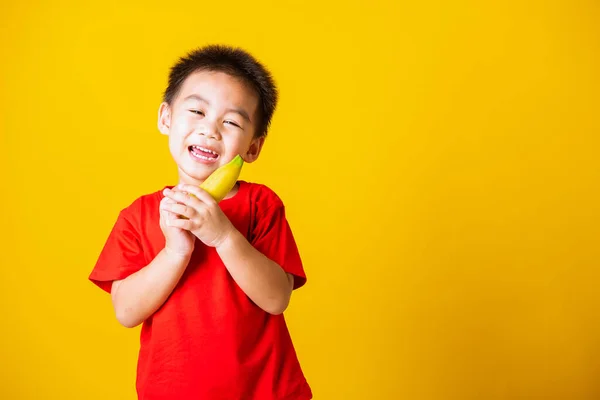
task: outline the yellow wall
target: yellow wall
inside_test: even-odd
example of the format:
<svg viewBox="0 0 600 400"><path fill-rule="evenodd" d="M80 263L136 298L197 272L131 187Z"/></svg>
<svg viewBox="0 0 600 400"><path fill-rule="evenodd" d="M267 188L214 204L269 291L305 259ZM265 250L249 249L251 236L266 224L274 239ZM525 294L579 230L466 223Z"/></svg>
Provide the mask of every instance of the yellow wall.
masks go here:
<svg viewBox="0 0 600 400"><path fill-rule="evenodd" d="M119 210L139 195L176 181L165 138L156 130L156 113L170 64L194 46L215 42L242 45L273 69L281 90L281 102L261 160L245 168L242 178L268 184L283 197L309 274L309 284L294 295L287 317L303 366L318 400L597 399L600 395L599 226L600 9L596 1L483 2L451 1L263 1L97 2L91 6L68 0L57 2L3 2L0 14L0 158L2 238L0 285L0 399L133 399L138 332L120 327L112 315L109 297L86 280Z"/></svg>

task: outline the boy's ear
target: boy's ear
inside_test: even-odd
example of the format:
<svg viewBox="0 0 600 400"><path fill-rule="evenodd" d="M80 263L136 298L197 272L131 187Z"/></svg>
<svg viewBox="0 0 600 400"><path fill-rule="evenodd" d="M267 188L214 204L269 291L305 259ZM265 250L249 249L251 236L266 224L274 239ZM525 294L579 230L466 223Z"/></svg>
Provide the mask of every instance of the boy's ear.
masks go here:
<svg viewBox="0 0 600 400"><path fill-rule="evenodd" d="M160 132L164 135L169 135L170 130L171 114L171 110L169 104L165 102L160 105L158 112L158 128Z"/></svg>
<svg viewBox="0 0 600 400"><path fill-rule="evenodd" d="M253 139L244 157L243 157L245 162L250 163L254 162L258 157L260 153L264 143L265 137L259 137Z"/></svg>

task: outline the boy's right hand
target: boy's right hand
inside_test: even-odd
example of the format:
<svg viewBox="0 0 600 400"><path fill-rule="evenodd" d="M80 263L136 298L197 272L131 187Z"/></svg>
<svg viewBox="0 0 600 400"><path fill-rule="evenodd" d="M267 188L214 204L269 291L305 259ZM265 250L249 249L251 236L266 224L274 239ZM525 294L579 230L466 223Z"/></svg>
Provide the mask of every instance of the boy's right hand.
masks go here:
<svg viewBox="0 0 600 400"><path fill-rule="evenodd" d="M194 249L195 237L191 232L177 227L169 226L168 223L169 220L178 219L178 215L163 209L162 205L169 202L173 203L174 201L165 196L161 201L159 210L160 216L160 226L165 238L165 249L172 254L184 257L190 256Z"/></svg>

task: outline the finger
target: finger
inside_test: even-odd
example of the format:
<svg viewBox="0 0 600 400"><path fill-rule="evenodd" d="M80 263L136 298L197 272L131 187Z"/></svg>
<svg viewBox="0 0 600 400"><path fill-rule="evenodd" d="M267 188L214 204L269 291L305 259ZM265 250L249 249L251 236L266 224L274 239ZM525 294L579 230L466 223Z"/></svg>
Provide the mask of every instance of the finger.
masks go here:
<svg viewBox="0 0 600 400"><path fill-rule="evenodd" d="M184 204L195 209L201 208L204 204L199 199L184 192L180 190L173 190L165 189L165 196L171 200L175 202Z"/></svg>
<svg viewBox="0 0 600 400"><path fill-rule="evenodd" d="M174 219L169 219L166 221L166 225L170 227L173 227L188 230L192 230L193 228L193 223L191 220L187 219L182 219L176 218Z"/></svg>
<svg viewBox="0 0 600 400"><path fill-rule="evenodd" d="M169 213L169 212L162 207L167 204L170 204L168 203L173 201L169 199L165 197L165 198L162 199L159 204L159 214L161 218L166 218Z"/></svg>
<svg viewBox="0 0 600 400"><path fill-rule="evenodd" d="M159 208L162 207L163 204L176 203L175 201L170 198L165 196L165 197L162 198L159 204Z"/></svg>
<svg viewBox="0 0 600 400"><path fill-rule="evenodd" d="M177 201L173 200L173 195L174 197L175 193L182 193L181 191L176 189L176 187L175 187L171 189L168 188L164 189L162 193L164 197L163 198L161 201L170 202L175 202Z"/></svg>
<svg viewBox="0 0 600 400"><path fill-rule="evenodd" d="M203 189L197 186L184 184L179 187L180 190L187 192L192 194L203 202L210 205L216 205L217 203L210 194Z"/></svg>
<svg viewBox="0 0 600 400"><path fill-rule="evenodd" d="M167 200L167 198L162 198L159 204L159 213L162 218L165 214L166 216L166 212L163 208L163 205L165 205Z"/></svg>
<svg viewBox="0 0 600 400"><path fill-rule="evenodd" d="M160 219L164 222L171 219L178 219L179 217L178 215L166 210L160 210Z"/></svg>
<svg viewBox="0 0 600 400"><path fill-rule="evenodd" d="M193 208L184 204L171 202L168 203L166 202L161 205L161 209L169 212L189 218L192 218L196 214L196 210Z"/></svg>

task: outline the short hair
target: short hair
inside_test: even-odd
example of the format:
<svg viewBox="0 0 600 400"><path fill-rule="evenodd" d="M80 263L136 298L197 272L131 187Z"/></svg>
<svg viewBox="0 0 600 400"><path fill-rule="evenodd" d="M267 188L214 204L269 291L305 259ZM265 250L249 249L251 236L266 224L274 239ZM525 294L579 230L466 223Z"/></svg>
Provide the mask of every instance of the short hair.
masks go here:
<svg viewBox="0 0 600 400"><path fill-rule="evenodd" d="M164 101L171 105L177 96L185 79L193 73L201 70L222 72L241 79L256 91L259 100L258 107L258 120L256 126L256 137L266 136L278 101L278 91L271 74L259 61L246 51L242 49L223 45L209 45L192 51L185 56L180 58L170 71L168 85L163 96Z"/></svg>

